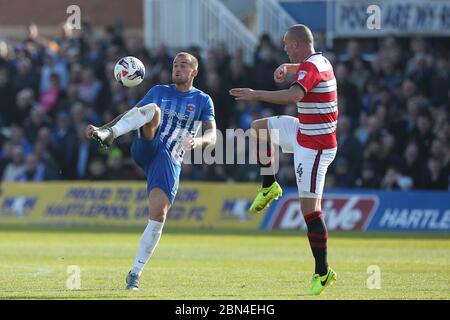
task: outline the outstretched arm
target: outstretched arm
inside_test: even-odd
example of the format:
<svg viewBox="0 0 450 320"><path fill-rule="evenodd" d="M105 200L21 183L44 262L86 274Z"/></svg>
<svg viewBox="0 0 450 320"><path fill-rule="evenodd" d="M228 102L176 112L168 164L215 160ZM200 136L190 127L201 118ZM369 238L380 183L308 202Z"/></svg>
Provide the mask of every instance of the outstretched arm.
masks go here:
<svg viewBox="0 0 450 320"><path fill-rule="evenodd" d="M235 88L230 90L229 93L234 96L236 100L241 100L250 101L255 100L262 101L275 104L280 104L284 105L289 104L294 104L302 100L306 92L298 85L293 85L288 89L273 91L255 90L248 88Z"/></svg>

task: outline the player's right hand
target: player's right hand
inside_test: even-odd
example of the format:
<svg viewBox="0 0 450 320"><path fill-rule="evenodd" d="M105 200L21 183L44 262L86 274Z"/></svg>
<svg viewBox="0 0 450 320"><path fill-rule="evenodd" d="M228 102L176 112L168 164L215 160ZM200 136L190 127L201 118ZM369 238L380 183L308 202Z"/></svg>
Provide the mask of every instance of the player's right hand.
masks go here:
<svg viewBox="0 0 450 320"><path fill-rule="evenodd" d="M88 125L85 131L85 134L86 138L91 139L92 139L92 135L94 131L98 129L98 127L96 127L90 124L91 125Z"/></svg>
<svg viewBox="0 0 450 320"><path fill-rule="evenodd" d="M281 64L274 72L274 81L277 83L283 83L285 79L287 74L288 74L286 65L285 64Z"/></svg>

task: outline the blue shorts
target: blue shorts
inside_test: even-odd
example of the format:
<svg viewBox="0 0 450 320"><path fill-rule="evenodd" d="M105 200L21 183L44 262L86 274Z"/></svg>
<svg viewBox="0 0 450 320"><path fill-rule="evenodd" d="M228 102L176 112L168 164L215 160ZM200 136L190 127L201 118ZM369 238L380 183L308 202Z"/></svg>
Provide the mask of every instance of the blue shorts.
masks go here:
<svg viewBox="0 0 450 320"><path fill-rule="evenodd" d="M143 169L147 178L147 191L149 194L151 190L156 187L162 189L167 196L170 202L173 203L176 196L179 184L179 179L181 168L179 164L175 163L169 151L161 141L159 138L159 129L158 132L152 140L149 140L143 137L135 137L131 147L131 152L133 160Z"/></svg>

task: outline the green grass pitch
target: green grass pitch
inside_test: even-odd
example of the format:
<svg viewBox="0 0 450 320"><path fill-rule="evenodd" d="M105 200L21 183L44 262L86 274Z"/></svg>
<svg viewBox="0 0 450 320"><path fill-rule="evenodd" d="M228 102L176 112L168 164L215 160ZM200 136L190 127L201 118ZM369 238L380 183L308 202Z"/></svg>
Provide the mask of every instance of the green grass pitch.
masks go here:
<svg viewBox="0 0 450 320"><path fill-rule="evenodd" d="M141 282L141 290L137 292L126 292L124 279L132 264L142 230L106 231L71 229L34 230L3 228L0 232L0 299L228 299L232 300L263 299L450 299L450 238L448 234L433 235L374 233L342 233L332 232L329 242L329 263L338 273L338 280L319 297L312 298L305 296L313 270L313 260L305 232L235 232L166 230L152 259L145 269ZM67 290L66 283L68 278L67 269L71 265L80 266L81 290ZM367 268L373 264L380 268L381 289L367 289L367 280L371 275L367 273Z"/></svg>

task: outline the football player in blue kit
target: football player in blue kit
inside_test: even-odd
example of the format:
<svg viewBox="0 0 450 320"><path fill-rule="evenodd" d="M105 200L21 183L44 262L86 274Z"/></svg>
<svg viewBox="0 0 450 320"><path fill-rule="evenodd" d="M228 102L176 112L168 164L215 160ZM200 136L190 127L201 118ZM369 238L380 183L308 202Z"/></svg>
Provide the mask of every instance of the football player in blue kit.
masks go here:
<svg viewBox="0 0 450 320"><path fill-rule="evenodd" d="M138 290L140 277L143 269L153 253L160 239L166 216L174 201L178 188L181 164L185 151L196 148L215 144L216 138L216 129L214 107L211 97L193 86L193 81L198 73L198 60L191 54L184 52L179 52L173 62L172 79L174 84L168 85L157 85L151 88L141 101L130 110L122 114L109 123L99 128L89 124L86 130L86 135L105 147L109 147L116 138L134 130L138 130L131 147L132 158L144 171L147 178L147 188L149 203L149 218L148 223L141 237L139 246L133 266L126 278L126 289L133 290ZM204 130L202 137L195 137L200 127Z"/></svg>

